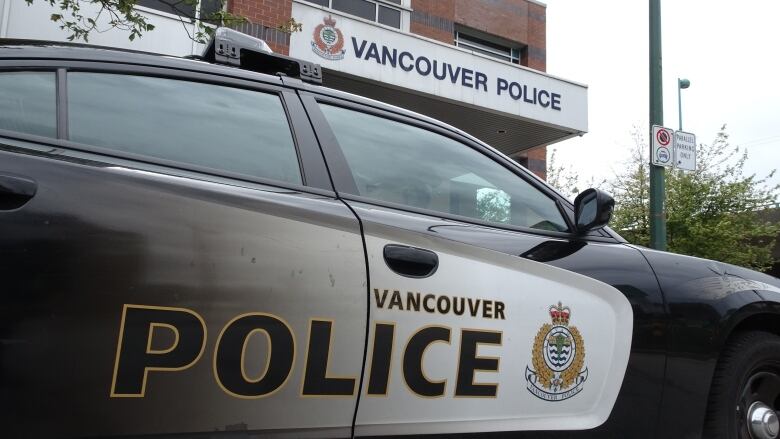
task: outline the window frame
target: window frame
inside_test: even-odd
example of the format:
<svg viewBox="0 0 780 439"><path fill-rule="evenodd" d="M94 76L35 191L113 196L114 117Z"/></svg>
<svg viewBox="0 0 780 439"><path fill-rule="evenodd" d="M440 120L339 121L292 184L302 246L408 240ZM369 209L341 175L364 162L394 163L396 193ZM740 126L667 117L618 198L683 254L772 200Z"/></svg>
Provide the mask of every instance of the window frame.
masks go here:
<svg viewBox="0 0 780 439"><path fill-rule="evenodd" d="M468 28L456 27L453 44L457 47L484 55L501 61L508 62L513 64L522 65L522 57L523 45L506 40L500 37L494 36L476 31L472 31ZM497 46L501 46L507 49L506 53L502 52L497 49L482 45L475 41L468 40L480 40Z"/></svg>
<svg viewBox="0 0 780 439"><path fill-rule="evenodd" d="M295 89L280 82L276 84L265 81L258 81L174 68L103 62L67 60L1 60L0 71L39 71L56 72L57 138L52 138L0 129L0 137L4 137L50 145L56 148L50 152L59 156L86 156L102 162L121 164L125 166L130 162L135 169L147 167L158 173L162 168L173 174L189 177L196 175L200 178L209 179L213 177L220 180L227 179L254 183L335 197L335 193L312 128ZM279 97L288 123L301 175L301 184L232 172L216 168L205 167L189 163L170 160L87 144L74 142L68 139L67 124L68 120L67 83L67 72L83 72L142 76L187 81L275 94ZM258 153L263 153L259 147Z"/></svg>
<svg viewBox="0 0 780 439"><path fill-rule="evenodd" d="M350 18L369 21L376 25L383 26L390 29L398 30L404 32L409 32L411 10L410 0L401 0L401 4L395 3L391 1L381 0L365 0L366 2L375 3L374 18L370 20L339 9L332 8L332 0L325 0L329 4L326 6L311 1L303 0L294 0L300 2L320 8L324 8L339 14L342 14ZM398 28L379 22L379 12L380 6L396 10L400 12L400 23Z"/></svg>
<svg viewBox="0 0 780 439"><path fill-rule="evenodd" d="M574 225L573 206L556 192L530 175L518 165L507 158L497 153L491 148L457 131L421 118L390 109L309 90L299 93L315 129L333 180L334 187L339 197L348 200L397 210L453 220L498 229L569 239L573 238L610 242L616 242L615 237L590 234L582 235L576 234ZM357 195L357 187L348 164L334 133L319 107L320 104L332 105L372 115L424 129L449 138L480 153L511 172L552 200L568 227L568 231L560 232L486 221L470 217L439 211L414 207Z"/></svg>
<svg viewBox="0 0 780 439"><path fill-rule="evenodd" d="M155 8L150 6L140 5L137 4L132 7L139 11L150 14L173 19L188 23L195 23L201 20L202 4L204 0L197 0L197 3L194 7L194 17L189 17L164 10ZM203 25L208 25L213 27L213 25L204 22ZM227 6L226 2L223 8Z"/></svg>

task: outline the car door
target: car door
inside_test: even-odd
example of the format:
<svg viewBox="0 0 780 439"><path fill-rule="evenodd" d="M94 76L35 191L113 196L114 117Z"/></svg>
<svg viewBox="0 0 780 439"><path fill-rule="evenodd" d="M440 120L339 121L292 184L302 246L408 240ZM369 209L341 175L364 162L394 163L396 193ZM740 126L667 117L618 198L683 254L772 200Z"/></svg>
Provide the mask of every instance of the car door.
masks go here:
<svg viewBox="0 0 780 439"><path fill-rule="evenodd" d="M281 86L161 68L87 62L38 60L34 68L0 60L0 317L0 419L9 437L58 437L170 435L205 433L210 437L235 434L235 430L292 437L349 437L356 405L365 338L367 300L365 259L358 221L333 192L312 131L296 94Z"/></svg>
<svg viewBox="0 0 780 439"><path fill-rule="evenodd" d="M592 428L607 420L623 376L621 350L630 345L632 313L623 294L601 282L525 258L488 250L489 244L457 236L481 226L458 219L483 214L495 222L514 217L542 229L565 230L567 222L552 199L546 205L510 204L511 197L539 198L540 192L505 192L492 183L515 175L497 165L485 172L463 165L462 157L480 153L400 115L322 95L304 94L303 100L315 127L339 193L361 219L367 251L371 294L368 354L356 424L357 435L580 429Z"/></svg>

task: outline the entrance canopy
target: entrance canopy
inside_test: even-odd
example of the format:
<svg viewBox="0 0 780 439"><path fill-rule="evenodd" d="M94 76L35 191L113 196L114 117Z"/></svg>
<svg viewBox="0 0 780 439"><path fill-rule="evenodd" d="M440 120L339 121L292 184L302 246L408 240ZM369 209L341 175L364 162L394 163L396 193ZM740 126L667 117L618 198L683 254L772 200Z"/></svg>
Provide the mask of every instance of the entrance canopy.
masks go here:
<svg viewBox="0 0 780 439"><path fill-rule="evenodd" d="M551 76L538 71L415 35L380 26L373 22L345 16L310 4L293 2L292 16L303 25L303 31L292 34L289 55L321 64L324 69L324 85L403 107L446 122L471 134L509 155L537 146L546 145L587 132L587 86Z"/></svg>

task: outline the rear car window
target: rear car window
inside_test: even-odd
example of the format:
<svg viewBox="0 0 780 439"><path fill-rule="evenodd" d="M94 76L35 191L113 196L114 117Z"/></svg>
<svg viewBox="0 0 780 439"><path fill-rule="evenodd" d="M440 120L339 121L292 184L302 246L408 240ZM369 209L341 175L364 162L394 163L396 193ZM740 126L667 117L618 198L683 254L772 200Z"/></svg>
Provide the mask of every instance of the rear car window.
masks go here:
<svg viewBox="0 0 780 439"><path fill-rule="evenodd" d="M348 163L357 187L358 195L378 200L467 217L489 222L554 231L566 231L568 227L554 200L508 169L467 145L425 129L381 117L330 105L320 105L334 133Z"/></svg>
<svg viewBox="0 0 780 439"><path fill-rule="evenodd" d="M180 80L130 75L75 72L68 74L68 102L69 136L71 141L228 172L298 184L302 183L300 168L292 135L283 105L279 96L274 94Z"/></svg>
<svg viewBox="0 0 780 439"><path fill-rule="evenodd" d="M0 129L55 138L57 134L56 121L56 81L54 72L0 72Z"/></svg>

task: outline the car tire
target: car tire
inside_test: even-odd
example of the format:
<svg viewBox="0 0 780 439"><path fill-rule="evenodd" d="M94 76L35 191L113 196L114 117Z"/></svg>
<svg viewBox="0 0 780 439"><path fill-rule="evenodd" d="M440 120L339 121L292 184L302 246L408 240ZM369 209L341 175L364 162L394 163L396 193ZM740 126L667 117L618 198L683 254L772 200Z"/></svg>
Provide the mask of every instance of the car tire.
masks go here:
<svg viewBox="0 0 780 439"><path fill-rule="evenodd" d="M736 333L729 340L719 359L711 385L703 437L721 439L759 439L780 437L777 427L777 417L774 411L779 410L780 398L780 337L771 333L758 331ZM750 419L751 415L758 418L755 424L751 424Z"/></svg>

